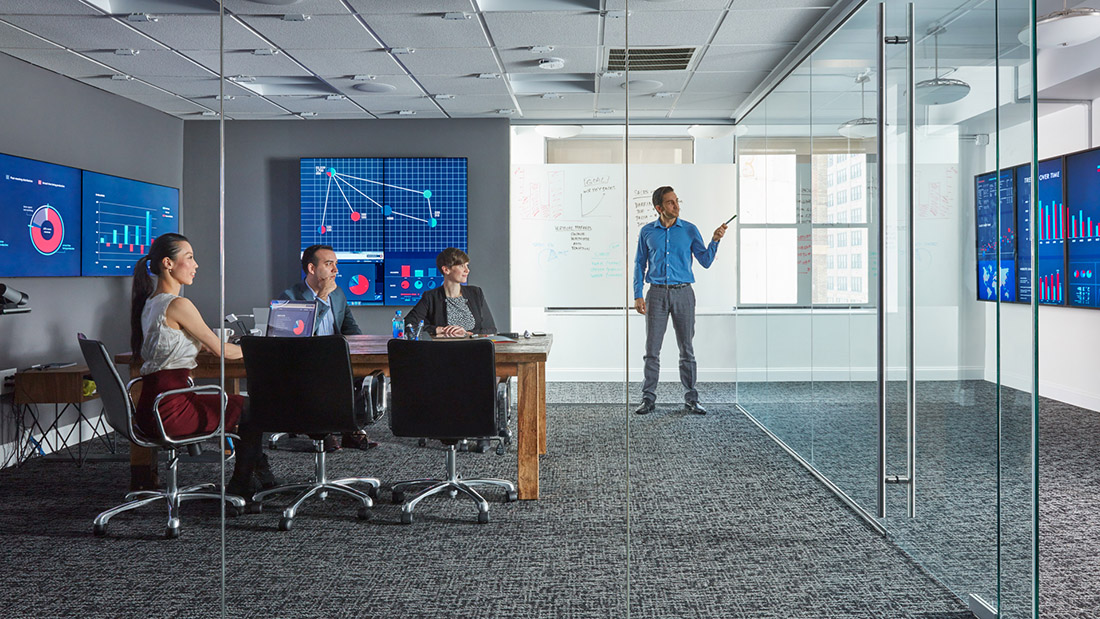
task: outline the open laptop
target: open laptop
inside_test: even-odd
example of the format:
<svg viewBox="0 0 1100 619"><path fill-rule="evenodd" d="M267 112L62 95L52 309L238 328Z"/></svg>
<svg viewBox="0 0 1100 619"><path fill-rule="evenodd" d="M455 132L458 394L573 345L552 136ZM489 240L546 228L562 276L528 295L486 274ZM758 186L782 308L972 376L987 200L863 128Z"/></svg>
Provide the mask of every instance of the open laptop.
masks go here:
<svg viewBox="0 0 1100 619"><path fill-rule="evenodd" d="M266 337L310 337L313 333L317 308L317 301L302 301L272 300L267 323Z"/></svg>

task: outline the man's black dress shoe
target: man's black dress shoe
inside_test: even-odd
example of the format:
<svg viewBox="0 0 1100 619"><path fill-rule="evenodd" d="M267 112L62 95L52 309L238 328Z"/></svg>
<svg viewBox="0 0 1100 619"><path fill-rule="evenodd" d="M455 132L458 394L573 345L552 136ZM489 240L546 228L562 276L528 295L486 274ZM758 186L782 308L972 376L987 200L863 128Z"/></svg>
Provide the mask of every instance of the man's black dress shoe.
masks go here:
<svg viewBox="0 0 1100 619"><path fill-rule="evenodd" d="M684 406L684 410L689 413L691 413L703 415L707 414L707 410L697 401L693 402L686 402Z"/></svg>
<svg viewBox="0 0 1100 619"><path fill-rule="evenodd" d="M648 414L654 412L655 408L655 404L652 402L644 400L640 406L633 412L640 415Z"/></svg>

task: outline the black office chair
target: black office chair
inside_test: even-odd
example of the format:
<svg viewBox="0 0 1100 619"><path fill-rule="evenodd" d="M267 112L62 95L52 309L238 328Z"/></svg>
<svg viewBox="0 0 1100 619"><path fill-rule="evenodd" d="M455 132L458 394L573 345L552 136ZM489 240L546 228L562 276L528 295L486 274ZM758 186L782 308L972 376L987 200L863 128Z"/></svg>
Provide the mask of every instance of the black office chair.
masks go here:
<svg viewBox="0 0 1100 619"><path fill-rule="evenodd" d="M331 491L360 500L359 518L368 519L380 481L371 477L358 477L330 480L326 472L326 454L321 443L325 434L359 431L370 419L370 405L357 407L348 346L344 337L335 335L303 338L263 337L244 336L241 340L247 377L251 418L262 431L308 434L316 444L314 478L308 482L281 486L256 493L253 497L253 509L261 511L263 501L276 493L301 492L284 511L279 526L280 530L290 530L297 510L313 495L325 499ZM354 482L370 485L366 493L351 486ZM371 402L371 394L365 394L366 401Z"/></svg>
<svg viewBox="0 0 1100 619"><path fill-rule="evenodd" d="M393 503L401 505L401 523L411 524L413 508L423 499L442 492L465 494L478 504L478 523L488 523L488 502L472 487L493 486L505 489L507 502L517 500L515 484L504 479L462 479L456 472L456 444L465 439L500 435L501 430L497 410L497 382L493 341L485 340L455 341L420 341L390 340L388 346L391 389L390 426L395 436L441 440L446 448L446 479L419 479L395 483L392 487ZM427 486L405 502L405 491L421 486Z"/></svg>
<svg viewBox="0 0 1100 619"><path fill-rule="evenodd" d="M220 387L213 385L171 390L158 395L154 402L154 418L157 423L158 434L154 436L146 435L134 422L135 405L130 395L130 388L143 378L137 378L124 385L103 342L79 336L79 344L97 387L109 425L135 445L147 448L162 448L168 450L166 489L129 492L125 497L127 502L99 514L94 520L93 531L96 536L106 535L109 519L115 515L164 499L168 507L167 538L177 538L180 533L180 503L185 500L202 499L224 500L218 484L210 483L178 488L177 471L179 451L185 449L193 456L202 452L199 444L218 436L221 428L212 432L180 437L170 437L165 432L159 414L160 401L167 395L192 392L199 393L218 393L222 395L223 410L227 399ZM241 497L225 493L224 501L232 506L234 515L244 508L245 500Z"/></svg>

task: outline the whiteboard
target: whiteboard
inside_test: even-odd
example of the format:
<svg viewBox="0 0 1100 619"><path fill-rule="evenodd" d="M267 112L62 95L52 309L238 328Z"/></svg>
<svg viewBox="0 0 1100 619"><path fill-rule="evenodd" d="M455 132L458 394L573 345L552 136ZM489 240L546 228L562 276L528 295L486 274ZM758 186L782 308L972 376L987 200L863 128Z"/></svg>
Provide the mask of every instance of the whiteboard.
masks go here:
<svg viewBox="0 0 1100 619"><path fill-rule="evenodd" d="M713 231L736 212L736 164L704 164L694 165L646 164L630 165L629 190L624 178L627 168L620 164L527 164L512 166L510 189L512 299L514 305L561 308L620 307L633 304L632 282L634 258L640 228L658 218L650 197L658 186L671 185L681 201L681 218L697 225L705 243L709 243ZM736 266L735 231L732 224L710 269L693 264L698 308L713 311L731 311L736 299Z"/></svg>

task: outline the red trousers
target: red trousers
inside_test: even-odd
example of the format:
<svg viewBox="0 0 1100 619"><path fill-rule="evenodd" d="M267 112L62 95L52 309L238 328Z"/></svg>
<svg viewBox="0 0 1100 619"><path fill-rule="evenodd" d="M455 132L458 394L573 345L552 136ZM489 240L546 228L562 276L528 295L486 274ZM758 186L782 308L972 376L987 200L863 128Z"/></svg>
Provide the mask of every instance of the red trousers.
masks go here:
<svg viewBox="0 0 1100 619"><path fill-rule="evenodd" d="M219 394L205 394L187 393L168 396L160 401L159 413L166 434L170 437L179 437L214 431L218 427L221 405ZM141 394L137 407L137 424L140 429L151 436L159 435L153 415L153 403L157 395L167 391L188 387L189 370L185 369L161 370L143 377ZM229 395L225 416L225 430L230 433L237 425L243 409L244 398L239 395Z"/></svg>

